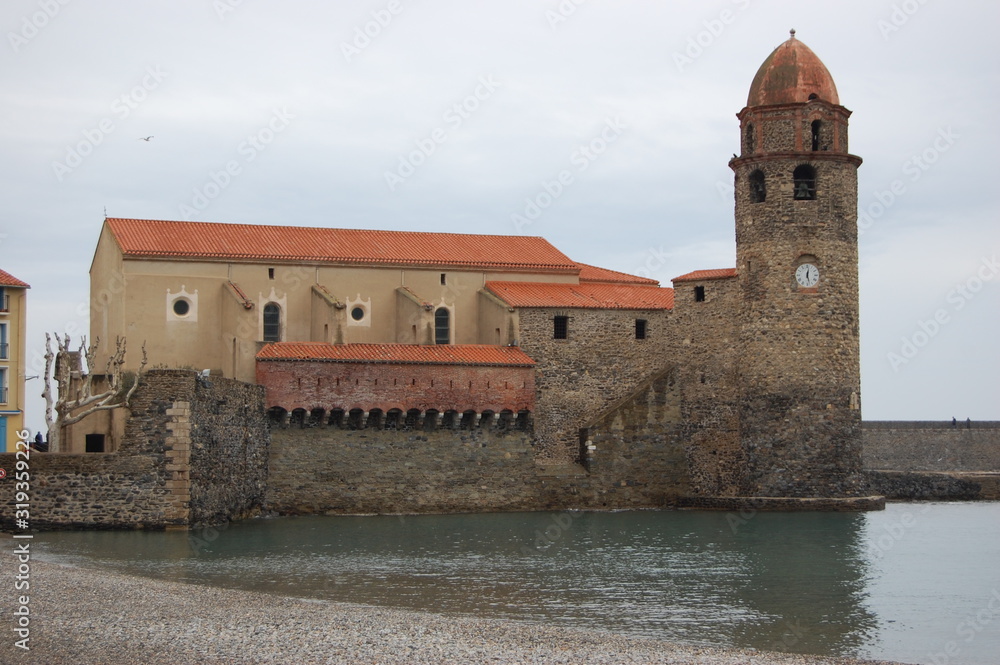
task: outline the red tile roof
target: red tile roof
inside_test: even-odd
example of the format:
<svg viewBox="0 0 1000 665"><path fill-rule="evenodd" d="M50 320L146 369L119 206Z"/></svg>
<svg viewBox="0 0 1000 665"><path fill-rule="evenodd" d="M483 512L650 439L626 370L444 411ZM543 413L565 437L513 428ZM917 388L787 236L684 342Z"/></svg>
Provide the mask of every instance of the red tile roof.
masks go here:
<svg viewBox="0 0 1000 665"><path fill-rule="evenodd" d="M586 264L578 263L580 269L579 282L606 283L614 283L659 286L659 282L653 279L641 277Z"/></svg>
<svg viewBox="0 0 1000 665"><path fill-rule="evenodd" d="M721 269L699 270L688 273L672 279L672 282L685 281L703 281L736 277L736 268L730 268L728 269Z"/></svg>
<svg viewBox="0 0 1000 665"><path fill-rule="evenodd" d="M617 284L583 283L579 285L509 281L505 282L486 282L487 289L512 307L612 309L671 309L673 305L673 289L653 286L639 286L627 284Z"/></svg>
<svg viewBox="0 0 1000 665"><path fill-rule="evenodd" d="M294 227L108 218L107 223L124 255L130 257L248 261L305 262L364 265L423 266L520 271L558 272L576 275L579 266L542 238L538 237Z"/></svg>
<svg viewBox="0 0 1000 665"><path fill-rule="evenodd" d="M266 344L256 356L258 361L302 361L311 360L333 362L470 365L507 366L533 367L536 363L519 348L487 345L450 345L356 344L336 345L320 342L286 342Z"/></svg>
<svg viewBox="0 0 1000 665"><path fill-rule="evenodd" d="M0 286L6 286L30 288L30 285L2 270L0 270Z"/></svg>

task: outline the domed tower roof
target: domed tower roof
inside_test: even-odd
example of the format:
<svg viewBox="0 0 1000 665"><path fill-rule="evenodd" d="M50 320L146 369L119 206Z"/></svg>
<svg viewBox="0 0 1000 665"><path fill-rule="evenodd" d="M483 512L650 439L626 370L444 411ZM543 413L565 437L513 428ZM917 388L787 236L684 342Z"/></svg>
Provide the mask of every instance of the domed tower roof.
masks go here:
<svg viewBox="0 0 1000 665"><path fill-rule="evenodd" d="M835 84L828 70L811 49L795 38L795 31L791 30L789 39L777 47L764 61L757 72L750 87L747 104L748 107L796 103L802 103L817 98L836 105L840 103Z"/></svg>

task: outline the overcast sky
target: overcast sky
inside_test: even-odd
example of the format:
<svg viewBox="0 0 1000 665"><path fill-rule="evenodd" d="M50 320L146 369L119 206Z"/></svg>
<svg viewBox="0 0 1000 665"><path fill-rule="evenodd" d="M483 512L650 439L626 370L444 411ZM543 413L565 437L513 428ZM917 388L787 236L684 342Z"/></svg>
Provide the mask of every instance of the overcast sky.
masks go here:
<svg viewBox="0 0 1000 665"><path fill-rule="evenodd" d="M1000 5L986 0L901 0L655 2L595 0L385 0L346 2L239 0L128 1L5 0L0 11L2 29L0 267L29 283L29 358L41 353L44 331L87 331L88 269L104 215L139 218L543 236L574 260L653 277L665 284L686 271L735 265L731 156L739 150L738 121L754 72L791 29L825 62L851 117L850 151L862 157L859 198L865 228L860 240L863 412L865 419L1000 419L1000 264L1000 221L995 170L1000 112ZM27 422L41 426L40 400L31 401Z"/></svg>

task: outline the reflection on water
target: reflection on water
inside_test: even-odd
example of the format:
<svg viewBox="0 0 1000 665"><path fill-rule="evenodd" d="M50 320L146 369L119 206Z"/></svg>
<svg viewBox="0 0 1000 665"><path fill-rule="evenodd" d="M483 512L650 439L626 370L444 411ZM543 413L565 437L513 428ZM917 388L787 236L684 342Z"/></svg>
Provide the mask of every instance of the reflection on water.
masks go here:
<svg viewBox="0 0 1000 665"><path fill-rule="evenodd" d="M928 576L942 578L941 567L953 573L936 587L948 586L959 607L987 607L976 593L991 584L1000 589L998 504L935 504L931 506L892 506L884 513L856 514L801 513L743 515L695 511L342 517L320 517L261 520L193 533L89 532L44 534L36 540L47 558L175 580L343 601L586 627L683 642L830 655L859 655L922 662L955 633L954 605L916 593ZM983 656L998 651L999 610L991 639L984 630L949 663L988 662ZM966 523L965 540L951 540L943 530ZM973 583L958 584L963 575L980 575ZM941 562L962 560L962 572ZM919 609L907 606L915 600L924 601Z"/></svg>

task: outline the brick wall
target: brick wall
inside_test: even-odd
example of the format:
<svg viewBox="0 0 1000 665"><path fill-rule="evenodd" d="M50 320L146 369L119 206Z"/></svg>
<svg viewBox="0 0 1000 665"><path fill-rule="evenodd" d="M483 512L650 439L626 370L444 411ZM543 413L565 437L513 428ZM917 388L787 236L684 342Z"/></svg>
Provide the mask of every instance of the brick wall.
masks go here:
<svg viewBox="0 0 1000 665"><path fill-rule="evenodd" d="M408 410L467 411L533 411L535 402L534 370L528 367L476 366L390 363L336 363L316 361L258 361L257 381L267 389L267 407L279 406L289 412L298 408L348 411L357 408L367 411L378 409L387 412L392 409Z"/></svg>

